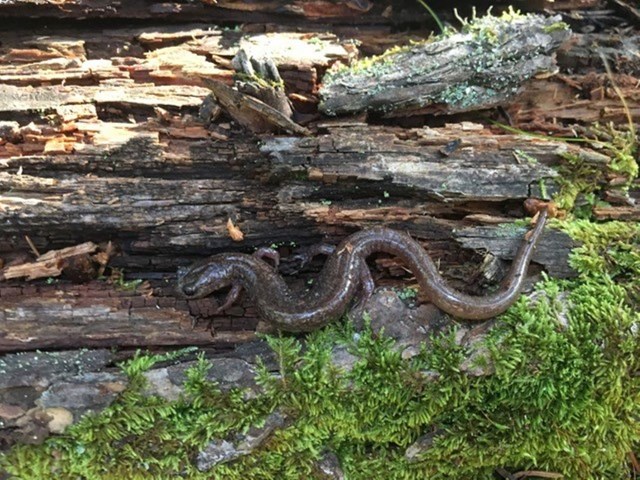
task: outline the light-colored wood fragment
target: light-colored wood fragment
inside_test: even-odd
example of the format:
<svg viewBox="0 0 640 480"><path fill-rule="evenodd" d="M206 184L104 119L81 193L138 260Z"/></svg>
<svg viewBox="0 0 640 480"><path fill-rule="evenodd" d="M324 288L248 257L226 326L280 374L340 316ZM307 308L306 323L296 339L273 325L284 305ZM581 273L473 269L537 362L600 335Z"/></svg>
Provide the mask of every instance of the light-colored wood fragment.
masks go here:
<svg viewBox="0 0 640 480"><path fill-rule="evenodd" d="M33 262L26 263L19 265L14 265L6 267L0 271L0 280L6 280L14 278L26 277L27 281L39 278L55 277L60 275L64 266L63 259L78 255L94 253L98 246L91 242L85 242L85 243L70 247L58 250L52 250L40 256Z"/></svg>
<svg viewBox="0 0 640 480"><path fill-rule="evenodd" d="M229 218L226 225L229 235L232 239L233 240L237 242L241 241L244 239L244 235L242 231L235 225L233 221Z"/></svg>

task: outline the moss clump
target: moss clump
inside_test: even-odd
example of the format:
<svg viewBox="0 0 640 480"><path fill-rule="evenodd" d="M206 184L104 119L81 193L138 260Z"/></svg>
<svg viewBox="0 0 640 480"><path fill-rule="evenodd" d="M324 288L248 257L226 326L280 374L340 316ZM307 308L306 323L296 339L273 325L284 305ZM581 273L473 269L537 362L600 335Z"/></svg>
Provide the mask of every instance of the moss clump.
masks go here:
<svg viewBox="0 0 640 480"><path fill-rule="evenodd" d="M598 196L602 189L607 186L607 176L614 175L621 177L625 180L618 188L626 193L629 187L638 176L639 168L636 159L638 144L635 129L622 130L610 124L605 126L596 124L589 129L595 138L578 138L569 140L578 141L588 144L602 153L590 153L584 151L578 154L569 152L562 155L564 163L559 169L560 176L556 180L559 187L559 193L554 198L560 208L571 212L578 218L590 218L592 206L605 205Z"/></svg>
<svg viewBox="0 0 640 480"><path fill-rule="evenodd" d="M628 453L640 447L640 318L637 295L640 275L640 227L616 222L597 224L582 220L560 226L585 244L572 254L572 262L580 276L570 281L544 280L532 300L523 298L502 317L483 343L496 372L486 377L472 377L460 372L460 363L468 353L454 342L454 331L436 338L416 357L404 361L389 339L367 330L357 333L348 325L332 326L309 336L304 346L293 337L266 338L281 360L278 377L262 368L259 378L264 392L247 401L240 390L224 393L204 379L208 363L203 359L189 373L185 399L171 402L143 395L143 370L151 367L158 357L137 357L124 368L133 381L119 401L100 414L86 418L62 435L48 440L43 446L17 446L0 461L1 465L18 478L173 478L311 478L319 475L314 465L325 448L334 451L350 479L391 478L414 479L490 479L495 468L547 470L560 473L571 479L621 479L629 476ZM193 466L194 455L211 439L223 439L259 423L276 409L288 415L292 423L273 434L257 451L204 473ZM332 352L339 345L358 357L351 371L342 371L332 363ZM407 448L426 434L432 446L407 457Z"/></svg>

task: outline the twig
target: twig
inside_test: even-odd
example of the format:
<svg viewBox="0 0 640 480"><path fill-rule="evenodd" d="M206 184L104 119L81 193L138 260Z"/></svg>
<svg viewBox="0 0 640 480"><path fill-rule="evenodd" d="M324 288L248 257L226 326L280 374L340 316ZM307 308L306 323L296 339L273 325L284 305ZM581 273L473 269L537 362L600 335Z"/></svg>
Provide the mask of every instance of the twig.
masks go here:
<svg viewBox="0 0 640 480"><path fill-rule="evenodd" d="M524 471L513 474L513 477L516 479L531 477L545 478L556 479L561 479L565 477L561 474L552 472L537 471L531 470L533 471Z"/></svg>
<svg viewBox="0 0 640 480"><path fill-rule="evenodd" d="M40 257L41 255L32 241L28 235L25 235L25 238L32 251L36 256L36 257Z"/></svg>

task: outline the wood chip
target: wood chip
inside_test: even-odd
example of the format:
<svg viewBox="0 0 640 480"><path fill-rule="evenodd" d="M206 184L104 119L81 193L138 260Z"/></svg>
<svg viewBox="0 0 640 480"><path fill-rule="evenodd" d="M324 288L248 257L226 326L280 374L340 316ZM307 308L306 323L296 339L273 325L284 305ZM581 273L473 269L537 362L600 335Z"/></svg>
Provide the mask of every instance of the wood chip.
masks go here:
<svg viewBox="0 0 640 480"><path fill-rule="evenodd" d="M231 219L232 218L229 218L226 225L230 238L235 241L238 242L242 241L244 239L244 235L242 231L235 225Z"/></svg>
<svg viewBox="0 0 640 480"><path fill-rule="evenodd" d="M27 281L39 278L55 277L61 274L65 264L64 259L80 255L92 253L97 249L97 245L91 242L87 242L75 246L57 250L52 250L40 256L33 262L25 263L18 265L13 265L0 270L0 280L5 280L13 278L26 277Z"/></svg>

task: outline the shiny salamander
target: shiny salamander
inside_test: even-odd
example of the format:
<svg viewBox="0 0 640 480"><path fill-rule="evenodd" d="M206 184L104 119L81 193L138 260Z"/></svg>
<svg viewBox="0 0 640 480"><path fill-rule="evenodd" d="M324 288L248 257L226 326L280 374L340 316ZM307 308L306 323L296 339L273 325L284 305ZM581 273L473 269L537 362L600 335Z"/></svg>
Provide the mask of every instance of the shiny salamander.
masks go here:
<svg viewBox="0 0 640 480"><path fill-rule="evenodd" d="M263 248L252 255L237 253L225 253L212 256L179 272L178 287L185 296L192 298L204 297L219 289L232 286L224 303L217 311L223 311L233 303L242 289L246 291L262 319L281 330L294 332L311 331L339 318L345 313L354 297L358 296L360 306L370 297L374 289L374 283L365 258L374 253L386 253L398 257L413 274L429 300L442 310L458 318L472 320L483 320L502 313L517 300L524 281L526 272L537 243L543 232L547 217L547 210L541 210L535 229L527 233L498 292L487 296L473 296L465 294L448 286L425 250L407 234L381 227L363 230L348 237L336 248L323 245L315 252L329 255L317 281L308 293L295 292L288 287L281 276L263 257L269 257L277 264L279 259L277 251Z"/></svg>

